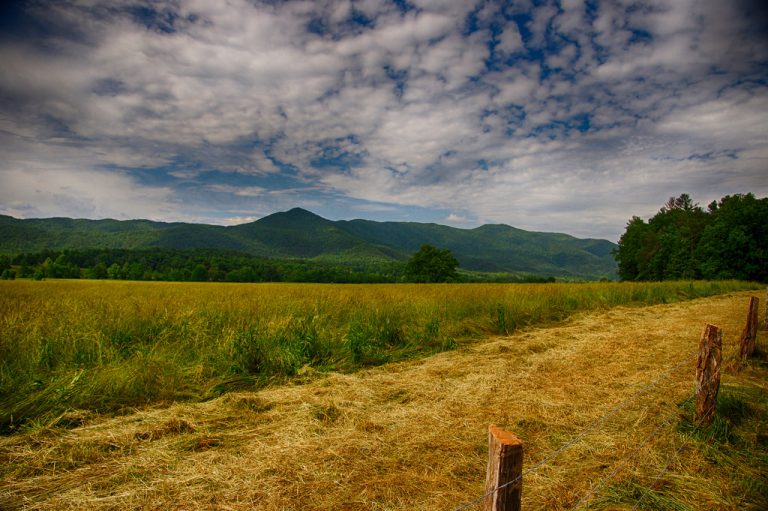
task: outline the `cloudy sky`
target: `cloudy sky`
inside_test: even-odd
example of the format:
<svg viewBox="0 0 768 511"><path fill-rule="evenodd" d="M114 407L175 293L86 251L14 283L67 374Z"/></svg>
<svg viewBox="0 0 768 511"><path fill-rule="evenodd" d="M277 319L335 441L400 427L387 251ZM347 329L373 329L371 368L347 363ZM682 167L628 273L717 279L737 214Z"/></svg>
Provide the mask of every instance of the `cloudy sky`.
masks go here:
<svg viewBox="0 0 768 511"><path fill-rule="evenodd" d="M752 192L761 197L768 195L768 15L760 0L546 1L440 0L65 0L57 1L5 1L0 8L0 213L20 217L143 218L225 224L245 222L298 205L331 219L361 218L434 222L469 228L485 223L504 223L527 229L617 240L631 215L649 217L671 196L687 192L701 205L728 194Z"/></svg>

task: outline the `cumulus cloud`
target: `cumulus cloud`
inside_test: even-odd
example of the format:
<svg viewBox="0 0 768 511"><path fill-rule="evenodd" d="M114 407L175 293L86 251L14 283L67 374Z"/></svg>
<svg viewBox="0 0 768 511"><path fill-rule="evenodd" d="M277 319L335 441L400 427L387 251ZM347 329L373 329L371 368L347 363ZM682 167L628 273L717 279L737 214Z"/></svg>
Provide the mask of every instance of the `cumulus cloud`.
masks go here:
<svg viewBox="0 0 768 511"><path fill-rule="evenodd" d="M467 218L461 215L453 213L450 213L445 219L446 222L451 223L457 223L459 224L467 222Z"/></svg>
<svg viewBox="0 0 768 511"><path fill-rule="evenodd" d="M6 170L0 174L0 213L20 217L42 217L57 216L64 212L74 217L127 219L144 218L158 220L194 220L193 216L181 213L172 201L170 188L142 186L128 176L89 169L77 170L53 167L21 170Z"/></svg>
<svg viewBox="0 0 768 511"><path fill-rule="evenodd" d="M350 211L391 211L414 215L413 220L503 222L526 228L617 239L629 215L652 213L671 195L687 192L702 202L734 192L768 193L763 175L766 163L768 42L752 1L693 0L519 2L416 0L404 4L381 0L325 0L316 2L95 0L24 4L20 30L0 35L0 126L2 211L21 216L45 215L188 218L227 224L296 205L312 206L331 217L348 217Z"/></svg>

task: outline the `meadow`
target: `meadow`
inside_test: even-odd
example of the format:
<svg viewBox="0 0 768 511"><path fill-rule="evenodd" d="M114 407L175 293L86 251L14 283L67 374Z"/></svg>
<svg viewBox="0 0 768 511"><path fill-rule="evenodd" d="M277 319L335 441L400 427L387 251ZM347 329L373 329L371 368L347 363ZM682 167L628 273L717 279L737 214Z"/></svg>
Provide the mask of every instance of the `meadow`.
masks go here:
<svg viewBox="0 0 768 511"><path fill-rule="evenodd" d="M545 284L328 285L324 284L213 284L54 280L38 282L24 280L0 282L0 431L7 433L71 421L72 410L103 413L123 413L145 405L210 399L231 391L250 390L293 379L306 379L318 372L350 372L365 367L456 349L482 337L510 334L521 328L564 320L576 312L608 309L616 306L666 303L756 288L755 284L732 281L708 282Z"/></svg>

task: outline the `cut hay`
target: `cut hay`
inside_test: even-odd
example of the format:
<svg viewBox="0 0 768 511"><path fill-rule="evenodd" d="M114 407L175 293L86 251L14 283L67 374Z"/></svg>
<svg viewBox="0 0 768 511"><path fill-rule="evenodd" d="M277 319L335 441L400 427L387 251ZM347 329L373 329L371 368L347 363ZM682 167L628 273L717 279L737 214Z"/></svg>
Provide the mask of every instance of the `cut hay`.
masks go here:
<svg viewBox="0 0 768 511"><path fill-rule="evenodd" d="M623 408L523 479L524 510L570 509L637 449L666 416L675 415L669 426L660 429L649 444L591 498L588 509L757 509L764 504L767 468L765 331L758 332L758 358L741 369L725 368L722 393L746 407L742 418L709 440L686 428L688 409L678 406L692 393L696 349L704 322L716 324L725 331L725 356L735 349L749 292L679 303L584 314L555 327L526 330L433 356L345 374L311 372L296 383L255 392L237 392L203 403L139 409L134 413L114 418L72 415L64 427L53 423L36 431L0 438L0 509L80 509L383 510L453 510L483 494L488 426L491 422L511 431L525 442L525 469L554 454L621 403ZM629 399L657 379L660 383ZM729 441L733 453L717 447Z"/></svg>

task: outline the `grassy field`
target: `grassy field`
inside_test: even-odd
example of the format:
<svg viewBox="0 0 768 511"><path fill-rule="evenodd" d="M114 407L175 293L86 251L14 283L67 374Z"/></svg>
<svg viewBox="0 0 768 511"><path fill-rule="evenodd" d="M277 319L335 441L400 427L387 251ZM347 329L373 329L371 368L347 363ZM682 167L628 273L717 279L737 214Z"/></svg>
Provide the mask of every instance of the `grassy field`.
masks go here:
<svg viewBox="0 0 768 511"><path fill-rule="evenodd" d="M366 285L146 283L101 281L0 281L0 431L11 432L22 426L43 427L70 409L115 413L151 403L208 399L232 390L256 388L314 371L347 371L447 350L477 338L514 332L517 328L563 320L578 311L605 309L619 305L664 303L753 287L739 282L619 283L507 285Z"/></svg>
<svg viewBox="0 0 768 511"><path fill-rule="evenodd" d="M611 307L597 299L592 305L600 310L577 313L566 321L459 345L459 349L350 372L301 371L284 383L255 390L230 392L204 402L156 403L115 416L77 409L0 438L0 509L72 509L389 510L453 510L483 493L488 424L494 423L517 434L525 443L525 468L546 462L524 477L523 503L526 510L571 510L584 498L582 509L617 510L760 510L768 507L768 408L766 332L760 327L757 357L742 366L733 361L750 293L741 292L653 306ZM704 322L719 325L725 333L723 377L715 424L704 430L693 425L690 401L698 339ZM632 285L477 288L474 299L487 298L484 318L472 317L473 336L500 327L493 291L508 293L509 308L516 293L587 293L630 291ZM313 292L349 292L373 303L375 292L398 298L401 288L276 287L269 290L309 297ZM182 310L202 293L246 295L249 288L212 287L176 295L179 302L167 307ZM339 348L340 365L355 367L350 354ZM63 296L79 301L69 283L62 282ZM84 369L72 388L90 377ZM423 294L443 292L439 289L419 288ZM103 287L110 294L128 287ZM339 343L350 327L341 325Z"/></svg>

